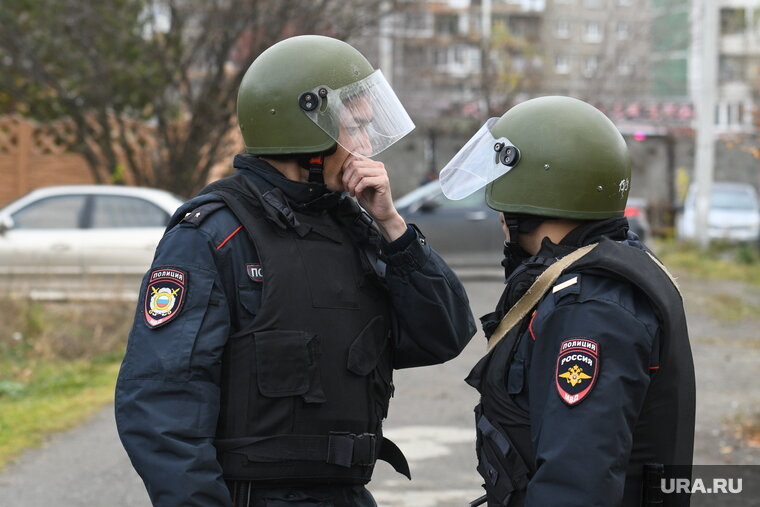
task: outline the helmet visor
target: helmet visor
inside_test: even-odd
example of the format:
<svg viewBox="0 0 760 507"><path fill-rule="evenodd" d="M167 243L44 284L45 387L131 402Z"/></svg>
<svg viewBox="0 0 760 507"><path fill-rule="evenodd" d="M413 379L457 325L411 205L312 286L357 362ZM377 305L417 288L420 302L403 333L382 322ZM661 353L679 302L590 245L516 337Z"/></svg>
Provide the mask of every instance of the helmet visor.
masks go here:
<svg viewBox="0 0 760 507"><path fill-rule="evenodd" d="M319 96L326 94L321 100L319 106L312 111L305 111L306 115L341 146L351 153L358 156L371 157L380 153L413 130L414 124L396 95L379 69L365 78L335 90L322 86L311 91Z"/></svg>
<svg viewBox="0 0 760 507"><path fill-rule="evenodd" d="M500 144L504 147L513 147L513 143L504 137L496 139L491 132L491 128L499 118L494 117L489 119L449 162L441 171L439 178L442 190L446 197L453 200L459 200L465 198L484 186L509 172L516 164L517 160L511 165L506 165L501 161L500 152L495 149L496 144Z"/></svg>

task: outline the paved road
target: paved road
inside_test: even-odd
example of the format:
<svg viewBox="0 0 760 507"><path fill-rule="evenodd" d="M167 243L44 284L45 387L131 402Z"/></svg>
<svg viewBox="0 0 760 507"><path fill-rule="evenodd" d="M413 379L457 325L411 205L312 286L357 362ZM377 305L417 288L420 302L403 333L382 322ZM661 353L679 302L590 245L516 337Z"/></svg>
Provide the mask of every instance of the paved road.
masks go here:
<svg viewBox="0 0 760 507"><path fill-rule="evenodd" d="M481 494L473 449L472 408L476 402L476 392L461 382L484 349L483 336L478 334L460 357L442 366L396 372L396 394L386 426L387 435L399 444L409 459L414 480L410 482L393 472L387 464L379 463L371 488L381 507L460 507ZM760 369L760 335L757 331L758 319L727 323L718 321L706 314L706 308L717 298L737 295L760 308L760 289L739 284L712 284L708 287L683 279L698 375L699 389L697 463L735 463L760 464L759 450L739 443L727 423L760 408L760 393L755 389L757 373ZM0 475L0 507L54 506L59 507L148 507L150 503L139 479L132 469L115 433L111 406L107 408L88 423L70 432L54 436L41 448L26 453ZM500 294L502 282L470 279L465 282L476 316L487 312Z"/></svg>

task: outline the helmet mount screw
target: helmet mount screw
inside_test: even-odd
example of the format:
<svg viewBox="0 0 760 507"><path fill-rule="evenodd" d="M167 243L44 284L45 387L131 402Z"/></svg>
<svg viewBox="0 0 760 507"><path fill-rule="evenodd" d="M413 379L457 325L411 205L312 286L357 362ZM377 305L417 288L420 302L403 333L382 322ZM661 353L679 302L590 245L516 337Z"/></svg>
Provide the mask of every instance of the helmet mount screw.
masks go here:
<svg viewBox="0 0 760 507"><path fill-rule="evenodd" d="M328 92L326 88L320 88L318 92L318 93L321 98L325 98L328 94Z"/></svg>
<svg viewBox="0 0 760 507"><path fill-rule="evenodd" d="M318 97L314 93L310 92L304 92L299 98L299 106L305 111L313 111L318 107L319 101Z"/></svg>
<svg viewBox="0 0 760 507"><path fill-rule="evenodd" d="M597 185L596 190L599 192L603 191L603 186L598 186Z"/></svg>
<svg viewBox="0 0 760 507"><path fill-rule="evenodd" d="M550 165L548 164L544 164L544 170L547 171L550 169Z"/></svg>
<svg viewBox="0 0 760 507"><path fill-rule="evenodd" d="M494 149L496 152L500 152L503 149L504 145L504 144L499 142L494 145Z"/></svg>
<svg viewBox="0 0 760 507"><path fill-rule="evenodd" d="M505 165L510 167L514 167L518 162L520 157L520 153L518 149L514 146L505 144L501 142L497 143L499 155L498 157L500 162Z"/></svg>

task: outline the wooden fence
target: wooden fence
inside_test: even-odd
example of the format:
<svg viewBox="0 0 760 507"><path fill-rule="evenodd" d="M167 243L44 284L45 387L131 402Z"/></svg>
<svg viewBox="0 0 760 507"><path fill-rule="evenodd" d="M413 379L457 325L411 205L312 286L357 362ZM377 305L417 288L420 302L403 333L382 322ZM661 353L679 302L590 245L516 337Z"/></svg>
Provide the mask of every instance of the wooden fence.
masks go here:
<svg viewBox="0 0 760 507"><path fill-rule="evenodd" d="M95 182L83 156L68 152L56 131L54 126L44 126L17 116L0 116L0 207L33 189L49 185L78 184L87 184Z"/></svg>
<svg viewBox="0 0 760 507"><path fill-rule="evenodd" d="M67 150L64 140L73 135L73 124L64 120L48 124L42 124L14 115L0 115L0 207L36 188L52 185L83 184L96 183L85 157ZM208 183L230 173L232 155L243 150L242 138L236 125L232 125L224 139L222 151L217 154L219 162L212 168L208 178ZM134 144L133 151L143 158L149 167L152 151L157 149L153 140L155 133L150 126L135 123L131 127L129 137ZM123 157L123 152L120 146L114 144L114 149L118 157ZM125 184L134 184L130 174L124 174Z"/></svg>

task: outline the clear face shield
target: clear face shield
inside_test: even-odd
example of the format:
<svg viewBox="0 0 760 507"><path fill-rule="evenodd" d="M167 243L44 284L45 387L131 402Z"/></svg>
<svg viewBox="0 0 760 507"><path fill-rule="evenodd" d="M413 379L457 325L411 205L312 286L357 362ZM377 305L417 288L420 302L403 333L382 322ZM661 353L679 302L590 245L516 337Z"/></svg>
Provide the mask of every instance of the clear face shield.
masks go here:
<svg viewBox="0 0 760 507"><path fill-rule="evenodd" d="M495 138L491 132L491 128L500 119L495 117L489 119L449 162L440 172L439 179L443 193L448 199L457 200L465 198L484 186L509 172L519 162L519 150L505 137Z"/></svg>
<svg viewBox="0 0 760 507"><path fill-rule="evenodd" d="M301 95L299 102L306 115L341 146L354 155L366 157L372 157L380 153L413 130L414 124L396 95L379 69L363 79L335 90L322 86Z"/></svg>

